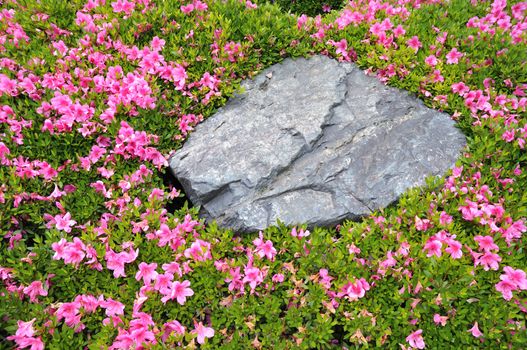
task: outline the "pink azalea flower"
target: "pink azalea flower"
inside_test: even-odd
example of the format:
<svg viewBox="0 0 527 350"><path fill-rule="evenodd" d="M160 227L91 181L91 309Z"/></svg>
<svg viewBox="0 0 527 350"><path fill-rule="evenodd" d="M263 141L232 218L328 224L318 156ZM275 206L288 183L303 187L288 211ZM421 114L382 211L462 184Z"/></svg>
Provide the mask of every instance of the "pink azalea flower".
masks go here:
<svg viewBox="0 0 527 350"><path fill-rule="evenodd" d="M152 280L155 280L158 275L156 271L157 265L157 263L153 263L149 264L142 262L138 265L139 271L136 273L135 278L137 280L143 279L144 284L146 285L150 284Z"/></svg>
<svg viewBox="0 0 527 350"><path fill-rule="evenodd" d="M180 8L183 13L187 14L191 13L194 9L194 5L193 4L189 4L187 5L182 5Z"/></svg>
<svg viewBox="0 0 527 350"><path fill-rule="evenodd" d="M512 281L507 278L503 278L502 280L495 285L495 289L500 292L502 293L502 297L506 300L508 301L512 299L513 294L511 293L516 290L517 290L517 285Z"/></svg>
<svg viewBox="0 0 527 350"><path fill-rule="evenodd" d="M282 283L284 280L284 275L282 274L275 274L274 276L273 274L272 280L273 282L278 283Z"/></svg>
<svg viewBox="0 0 527 350"><path fill-rule="evenodd" d="M460 58L464 56L464 54L460 52L455 48L453 48L446 56L447 60L446 63L449 64L457 64Z"/></svg>
<svg viewBox="0 0 527 350"><path fill-rule="evenodd" d="M166 272L168 273L162 274L158 274L155 280L154 289L165 295L169 293L170 287L174 277L173 274Z"/></svg>
<svg viewBox="0 0 527 350"><path fill-rule="evenodd" d="M84 308L85 312L90 313L96 311L103 299L102 294L98 299L95 297L91 295L79 295L75 298L74 302L80 303L80 305Z"/></svg>
<svg viewBox="0 0 527 350"><path fill-rule="evenodd" d="M125 305L118 301L114 300L110 298L107 298L104 302L104 300L100 302L100 307L106 309L105 314L110 317L114 316L123 315L124 311Z"/></svg>
<svg viewBox="0 0 527 350"><path fill-rule="evenodd" d="M395 37L399 37L404 35L406 32L402 25L398 25L393 31Z"/></svg>
<svg viewBox="0 0 527 350"><path fill-rule="evenodd" d="M476 267L478 265L482 265L485 271L488 271L490 269L494 270L498 270L499 268L499 262L501 262L501 257L497 254L489 252L486 252L478 258L475 263Z"/></svg>
<svg viewBox="0 0 527 350"><path fill-rule="evenodd" d="M445 326L448 319L448 316L441 316L438 314L434 314L434 315L433 319L435 323L439 325L440 323L443 326Z"/></svg>
<svg viewBox="0 0 527 350"><path fill-rule="evenodd" d="M417 36L414 36L407 41L407 45L411 48L417 53L417 52L422 46L422 45Z"/></svg>
<svg viewBox="0 0 527 350"><path fill-rule="evenodd" d="M131 12L135 9L135 4L136 3L125 0L117 0L116 2L112 2L111 4L114 12L117 13L123 12L130 16Z"/></svg>
<svg viewBox="0 0 527 350"><path fill-rule="evenodd" d="M422 334L422 330L420 329L407 336L405 340L409 343L412 348L423 349L425 348L425 345L424 340L421 334Z"/></svg>
<svg viewBox="0 0 527 350"><path fill-rule="evenodd" d="M60 242L56 242L52 243L52 248L55 252L55 253L52 258L55 260L59 260L64 258L66 256L65 255L64 251L68 243L66 239L62 238L58 241Z"/></svg>
<svg viewBox="0 0 527 350"><path fill-rule="evenodd" d="M206 11L208 9L208 5L205 3L198 0L194 0L194 6L196 11Z"/></svg>
<svg viewBox="0 0 527 350"><path fill-rule="evenodd" d="M84 259L86 247L82 241L78 237L74 237L73 242L68 244L64 251L64 262L67 264L78 264Z"/></svg>
<svg viewBox="0 0 527 350"><path fill-rule="evenodd" d="M506 242L510 243L513 239L517 239L521 238L522 234L523 233L527 231L527 228L524 223L522 219L513 222L511 226L507 228L503 234L504 239L505 238Z"/></svg>
<svg viewBox="0 0 527 350"><path fill-rule="evenodd" d="M319 272L320 279L319 283L326 289L330 289L331 285L331 281L335 278L330 276L328 270L326 269L320 269Z"/></svg>
<svg viewBox="0 0 527 350"><path fill-rule="evenodd" d="M458 82L451 85L452 92L457 93L462 96L470 90L463 82Z"/></svg>
<svg viewBox="0 0 527 350"><path fill-rule="evenodd" d="M298 233L295 226L291 231L291 235L294 237L300 238L304 237L308 237L310 235L310 231L306 230L305 232L302 228Z"/></svg>
<svg viewBox="0 0 527 350"><path fill-rule="evenodd" d="M427 251L427 257L431 257L434 255L438 257L441 257L442 253L441 249L442 247L442 243L434 236L433 235L426 243L423 250Z"/></svg>
<svg viewBox="0 0 527 350"><path fill-rule="evenodd" d="M240 267L235 267L237 268L231 268L229 271L230 277L229 277L223 280L228 283L230 283L228 287L229 291L238 290L242 291L243 289L244 283L242 280L242 275L240 271Z"/></svg>
<svg viewBox="0 0 527 350"><path fill-rule="evenodd" d="M59 321L64 318L67 326L71 328L75 328L76 331L80 331L85 327L81 322L81 316L79 312L82 305L78 302L74 301L75 302L62 303L56 311L57 319Z"/></svg>
<svg viewBox="0 0 527 350"><path fill-rule="evenodd" d="M179 304L182 305L186 302L186 298L195 294L190 287L190 281L186 280L182 282L175 281L171 283L170 287L167 294L161 299L164 304L169 300L176 299Z"/></svg>
<svg viewBox="0 0 527 350"><path fill-rule="evenodd" d="M364 297L365 293L371 288L369 284L363 277L353 283L349 282L342 287L342 291L339 294L340 297L346 296L351 300L357 300L360 298Z"/></svg>
<svg viewBox="0 0 527 350"><path fill-rule="evenodd" d="M195 329L190 333L198 335L197 336L197 342L200 344L204 344L205 340L205 338L211 338L213 337L215 333L213 329L214 328L207 327L202 324L202 322L198 323L194 322Z"/></svg>
<svg viewBox="0 0 527 350"><path fill-rule="evenodd" d="M61 214L55 216L54 218L55 222L55 227L59 230L63 230L68 233L72 232L71 231L71 227L77 223L76 221L72 220L71 219L71 215L68 211L64 216L59 215Z"/></svg>
<svg viewBox="0 0 527 350"><path fill-rule="evenodd" d="M493 250L499 251L499 247L495 244L492 236L484 236L478 235L474 237L474 240L478 243L479 247L479 250L482 250L486 252Z"/></svg>
<svg viewBox="0 0 527 350"><path fill-rule="evenodd" d="M184 335L186 330L184 326L181 325L179 321L173 320L175 321L166 322L163 326L163 330L162 341L166 341L167 338L173 333L179 334L180 335Z"/></svg>
<svg viewBox="0 0 527 350"><path fill-rule="evenodd" d="M210 252L210 243L204 241L199 239L192 243L191 247L185 250L184 253L185 257L193 259L197 261L203 261L208 260L213 258Z"/></svg>
<svg viewBox="0 0 527 350"><path fill-rule="evenodd" d="M472 328L467 331L470 332L471 332L474 337L478 338L482 336L484 334L479 330L478 326L478 322L475 322Z"/></svg>
<svg viewBox="0 0 527 350"><path fill-rule="evenodd" d="M37 320L34 317L33 319L27 322L21 321L22 320L17 321L17 326L18 326L17 330L15 334L18 336L25 337L32 337L35 333L35 331L33 327L33 323Z"/></svg>
<svg viewBox="0 0 527 350"><path fill-rule="evenodd" d="M307 23L308 19L307 15L303 14L304 15L299 16L297 20L297 28L300 29Z"/></svg>
<svg viewBox="0 0 527 350"><path fill-rule="evenodd" d="M40 296L47 296L48 292L44 289L41 281L34 281L28 286L23 289L24 294L29 296L31 302L38 302L37 297Z"/></svg>
<svg viewBox="0 0 527 350"><path fill-rule="evenodd" d="M253 243L256 247L255 253L261 258L266 257L270 260L273 261L275 256L277 253L276 249L273 247L273 243L269 240L268 239L265 243L263 239L263 238L263 234L260 230L259 237L253 241Z"/></svg>
<svg viewBox="0 0 527 350"><path fill-rule="evenodd" d="M433 55L430 55L425 58L425 63L428 65L433 67L437 65L438 63L438 62L437 58Z"/></svg>
<svg viewBox="0 0 527 350"><path fill-rule="evenodd" d="M462 246L461 243L451 238L448 238L447 241L448 246L445 250L446 252L450 254L453 259L458 259L462 257L462 249L461 251Z"/></svg>
<svg viewBox="0 0 527 350"><path fill-rule="evenodd" d="M32 326L36 319L32 319L31 321L25 322L19 320L17 323L18 328L14 336L8 336L7 339L13 341L17 344L19 349L28 348L28 347L32 350L44 350L44 344L40 337L35 338L34 335L35 331Z"/></svg>
<svg viewBox="0 0 527 350"><path fill-rule="evenodd" d="M250 288L251 286L251 290L255 290L256 286L262 283L264 279L264 273L259 268L250 266L246 266L244 271L245 275L244 280L243 278L243 283L247 283L248 281Z"/></svg>
<svg viewBox="0 0 527 350"><path fill-rule="evenodd" d="M523 290L527 290L527 281L526 274L523 270L517 269L516 270L509 266L505 266L504 269L505 275L501 275L500 278L502 280L507 280L515 284L519 289Z"/></svg>
<svg viewBox="0 0 527 350"><path fill-rule="evenodd" d="M336 52L337 56L339 53L345 60L349 60L348 47L347 40L345 39L341 39L340 41L336 42L332 40L331 40L327 42L332 45L336 48Z"/></svg>
<svg viewBox="0 0 527 350"><path fill-rule="evenodd" d="M124 269L126 263L130 263L134 261L137 257L139 252L137 248L134 252L134 250L130 248L128 252L124 251L119 253L115 253L112 249L107 250L105 255L105 259L107 262L107 267L109 270L113 270L113 274L115 278L122 277L126 277Z"/></svg>
<svg viewBox="0 0 527 350"><path fill-rule="evenodd" d="M426 219L422 219L417 216L416 215L414 219L415 221L415 226L416 230L421 231L426 231L432 227L433 225L430 220Z"/></svg>

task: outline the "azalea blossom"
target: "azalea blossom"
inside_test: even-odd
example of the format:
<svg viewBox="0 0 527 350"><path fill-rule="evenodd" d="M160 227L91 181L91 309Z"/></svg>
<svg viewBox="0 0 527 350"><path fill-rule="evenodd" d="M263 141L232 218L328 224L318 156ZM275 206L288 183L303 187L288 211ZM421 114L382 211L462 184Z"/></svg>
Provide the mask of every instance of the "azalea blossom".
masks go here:
<svg viewBox="0 0 527 350"><path fill-rule="evenodd" d="M507 266L503 269L505 274L501 276L500 277L501 280L508 280L515 284L517 288L523 290L527 290L527 280L526 273L522 270L518 269L514 269L509 266Z"/></svg>
<svg viewBox="0 0 527 350"><path fill-rule="evenodd" d="M478 258L475 262L475 266L482 265L485 271L487 271L490 269L494 270L498 270L499 266L499 262L501 262L501 257L497 254L489 252L486 252Z"/></svg>
<svg viewBox="0 0 527 350"><path fill-rule="evenodd" d="M416 230L421 231L426 231L431 228L433 227L433 225L429 219L422 219L417 216L416 215L414 219L415 221L415 226Z"/></svg>
<svg viewBox="0 0 527 350"><path fill-rule="evenodd" d="M414 50L415 54L422 46L422 44L417 36L414 36L407 41L407 45Z"/></svg>
<svg viewBox="0 0 527 350"><path fill-rule="evenodd" d="M445 250L446 253L450 254L453 259L460 259L463 255L462 251L462 247L461 243L452 238L448 238L446 241L448 245L448 246Z"/></svg>
<svg viewBox="0 0 527 350"><path fill-rule="evenodd" d="M478 243L479 247L479 249L484 251L489 253L492 249L493 250L499 251L499 247L494 243L494 240L492 236L484 236L478 235L474 237L474 240Z"/></svg>
<svg viewBox="0 0 527 350"><path fill-rule="evenodd" d="M195 329L190 333L198 335L197 336L197 341L200 345L205 343L205 338L211 338L213 337L215 333L213 328L204 326L201 321L198 323L194 322Z"/></svg>
<svg viewBox="0 0 527 350"><path fill-rule="evenodd" d="M277 253L276 249L273 247L273 243L269 240L268 240L264 242L263 235L263 234L260 230L259 237L253 241L253 243L256 247L255 253L261 258L266 257L270 260L273 261L275 256Z"/></svg>
<svg viewBox="0 0 527 350"><path fill-rule="evenodd" d="M469 330L474 337L478 338L482 336L484 334L479 330L478 326L478 322L475 322L472 328L470 329Z"/></svg>
<svg viewBox="0 0 527 350"><path fill-rule="evenodd" d="M445 326L447 321L449 317L447 316L442 316L436 313L433 318L435 324L442 324L440 325Z"/></svg>
<svg viewBox="0 0 527 350"><path fill-rule="evenodd" d="M263 271L256 267L250 266L246 266L244 272L245 276L242 281L244 283L249 283L251 290L255 290L256 286L262 283L264 279L265 275Z"/></svg>
<svg viewBox="0 0 527 350"><path fill-rule="evenodd" d="M165 296L161 299L164 304L169 300L176 299L180 305L184 305L187 297L194 295L193 291L190 287L190 281L186 280L182 282L176 281L171 283L169 287L165 292Z"/></svg>
<svg viewBox="0 0 527 350"><path fill-rule="evenodd" d="M424 349L425 348L425 344L424 340L422 336L422 331L423 330L419 329L406 337L406 340L412 348L420 349Z"/></svg>
<svg viewBox="0 0 527 350"><path fill-rule="evenodd" d="M427 252L427 257L431 257L435 255L437 257L441 257L442 253L442 245L441 241L437 239L433 236L426 242L423 250Z"/></svg>
<svg viewBox="0 0 527 350"><path fill-rule="evenodd" d="M55 226L58 230L62 230L68 233L72 232L71 231L71 227L77 223L75 220L71 220L71 215L68 211L67 213L63 215L63 216L59 214L54 217L55 222Z"/></svg>
<svg viewBox="0 0 527 350"><path fill-rule="evenodd" d="M152 280L155 280L158 275L156 271L157 265L157 263L153 263L149 264L142 262L138 265L139 271L136 273L135 278L137 280L143 279L144 284L146 285L150 284Z"/></svg>
<svg viewBox="0 0 527 350"><path fill-rule="evenodd" d="M33 324L36 320L36 317L30 321L26 322L20 320L16 322L18 327L14 336L8 336L7 339L13 341L17 344L20 349L26 348L30 347L30 350L44 350L44 344L40 336L38 337L34 337L35 333L33 326Z"/></svg>
<svg viewBox="0 0 527 350"><path fill-rule="evenodd" d="M438 63L438 62L437 58L433 55L430 55L425 58L425 63L428 65L433 67L437 65Z"/></svg>
<svg viewBox="0 0 527 350"><path fill-rule="evenodd" d="M464 54L458 51L457 48L453 48L446 56L447 60L446 63L449 64L456 64L458 63L460 58L464 56Z"/></svg>
<svg viewBox="0 0 527 350"><path fill-rule="evenodd" d="M301 229L298 232L295 226L291 232L291 236L298 238L308 237L310 235L310 231Z"/></svg>
<svg viewBox="0 0 527 350"><path fill-rule="evenodd" d="M24 288L23 291L24 294L29 296L31 302L38 302L37 297L40 296L47 296L48 294L47 290L44 289L41 281L33 281L30 285Z"/></svg>

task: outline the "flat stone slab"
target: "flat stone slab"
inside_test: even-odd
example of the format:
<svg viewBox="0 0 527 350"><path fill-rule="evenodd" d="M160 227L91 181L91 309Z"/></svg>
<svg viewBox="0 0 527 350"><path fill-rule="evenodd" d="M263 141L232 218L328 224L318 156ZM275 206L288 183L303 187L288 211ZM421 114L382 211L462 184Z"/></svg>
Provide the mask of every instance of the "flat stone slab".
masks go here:
<svg viewBox="0 0 527 350"><path fill-rule="evenodd" d="M334 225L345 219L355 219L394 202L408 188L424 184L425 178L430 175L441 176L454 164L466 142L465 138L448 115L426 107L420 100L405 91L386 86L352 64L339 62L324 56L315 56L308 59L288 59L263 71L253 79L241 83L246 91L232 98L212 116L197 126L184 145L170 158L170 167L194 205L200 206L202 215L208 220L216 220L219 226L231 228L239 232L256 231L275 224L278 218L289 226L306 223L310 226Z"/></svg>

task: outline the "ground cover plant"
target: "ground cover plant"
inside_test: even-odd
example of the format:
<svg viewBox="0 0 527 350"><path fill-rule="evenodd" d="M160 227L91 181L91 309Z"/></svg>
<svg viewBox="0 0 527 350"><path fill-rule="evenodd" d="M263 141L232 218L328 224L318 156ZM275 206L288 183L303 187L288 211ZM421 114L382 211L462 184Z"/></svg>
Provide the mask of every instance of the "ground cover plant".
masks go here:
<svg viewBox="0 0 527 350"><path fill-rule="evenodd" d="M285 12L291 12L300 15L304 14L310 16L314 16L325 13L329 12L332 10L340 10L344 5L347 1L337 0L329 0L325 1L315 0L268 0L269 3L276 4Z"/></svg>
<svg viewBox="0 0 527 350"><path fill-rule="evenodd" d="M2 1L0 23L0 348L61 349L110 349L223 348L228 349L419 348L525 348L527 300L525 240L527 208L526 98L527 86L527 2L450 0L350 1L342 10L315 17L285 14L276 5L248 1L52 0ZM455 168L441 179L429 179L427 186L408 191L399 202L358 222L345 222L335 228L274 227L246 236L199 221L196 208L185 206L171 213L164 208L180 193L162 180L170 152L179 147L196 124L213 113L237 89L239 81L280 60L322 52L340 60L353 61L388 84L416 93L430 106L451 113L469 141Z"/></svg>

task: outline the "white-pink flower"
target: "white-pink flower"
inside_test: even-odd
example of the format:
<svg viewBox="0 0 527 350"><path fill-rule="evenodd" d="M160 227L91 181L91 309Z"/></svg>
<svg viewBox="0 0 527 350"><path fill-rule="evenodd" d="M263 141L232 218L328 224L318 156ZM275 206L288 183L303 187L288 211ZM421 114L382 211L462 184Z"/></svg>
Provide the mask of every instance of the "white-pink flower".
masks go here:
<svg viewBox="0 0 527 350"><path fill-rule="evenodd" d="M213 337L215 333L213 329L214 328L204 326L201 321L198 323L194 322L195 328L191 333L196 334L197 336L197 342L200 344L204 344L205 340L205 338L211 338Z"/></svg>

